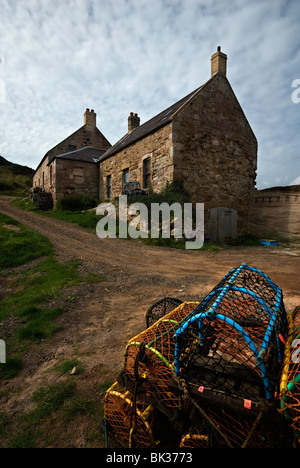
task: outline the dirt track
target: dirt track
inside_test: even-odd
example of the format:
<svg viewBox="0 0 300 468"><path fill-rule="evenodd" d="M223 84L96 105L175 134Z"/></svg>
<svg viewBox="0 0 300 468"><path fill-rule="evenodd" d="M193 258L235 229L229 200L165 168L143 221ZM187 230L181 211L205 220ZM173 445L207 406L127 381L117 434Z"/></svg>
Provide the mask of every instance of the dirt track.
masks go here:
<svg viewBox="0 0 300 468"><path fill-rule="evenodd" d="M100 240L95 233L87 231L74 225L20 210L11 205L9 199L0 198L0 211L14 218L25 225L49 238L55 248L58 259L62 262L72 258L81 259L82 263L80 267L83 272L90 271L103 274L108 281L98 284L82 284L65 292L65 296L76 297L76 301L58 321L63 327L62 331L26 356L26 368L19 377L7 386L22 386L22 392L6 402L6 410L14 413L28 407L30 394L41 385L52 383L53 373L44 374L46 370L52 367L58 359L70 359L79 355L86 371L82 383L85 388L85 393L94 392L99 382L116 376L122 365L124 349L128 340L145 328L145 315L148 308L155 302L165 296L170 296L186 300L198 300L208 293L230 269L245 262L262 270L274 280L283 290L286 308L289 312L300 303L299 281L300 247L295 246L288 250L284 246L275 248L257 247L246 247L226 249L220 252L198 252L150 247L138 241L113 239ZM80 445L80 441L73 440L74 447Z"/></svg>

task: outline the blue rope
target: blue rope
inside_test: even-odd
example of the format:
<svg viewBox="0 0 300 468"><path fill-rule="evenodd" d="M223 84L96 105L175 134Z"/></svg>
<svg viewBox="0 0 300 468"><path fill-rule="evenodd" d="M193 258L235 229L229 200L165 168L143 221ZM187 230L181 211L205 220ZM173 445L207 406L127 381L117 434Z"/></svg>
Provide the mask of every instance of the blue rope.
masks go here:
<svg viewBox="0 0 300 468"><path fill-rule="evenodd" d="M221 320L235 328L245 340L254 354L265 388L266 398L269 400L273 398L270 388L270 383L264 361L264 356L269 346L271 337L276 327L278 312L282 304L282 291L265 273L253 267L249 267L244 263L237 268L230 270L220 283L220 288L215 288L186 319L174 335L176 341L174 357L175 371L176 375L180 375L180 359L181 355L180 344L180 338L188 329L191 325L198 321L199 335L200 344L203 337L203 322L205 318L217 318ZM269 316L269 323L264 336L260 349L258 350L253 341L244 329L233 320L223 315L216 313L221 302L230 290L245 293L252 297L262 306ZM252 291L242 287L238 287L233 284L243 269L255 272L265 278L276 294L274 311L267 305L264 300ZM280 341L277 331L276 338L278 357L278 361L282 361L282 355ZM204 307L217 293L217 298L208 311L203 311ZM223 281L229 278L227 282Z"/></svg>

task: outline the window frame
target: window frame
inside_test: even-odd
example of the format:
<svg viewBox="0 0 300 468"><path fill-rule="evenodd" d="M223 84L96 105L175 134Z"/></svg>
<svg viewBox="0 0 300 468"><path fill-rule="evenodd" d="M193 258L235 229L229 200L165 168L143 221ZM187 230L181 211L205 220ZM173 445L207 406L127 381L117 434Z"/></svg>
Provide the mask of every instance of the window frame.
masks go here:
<svg viewBox="0 0 300 468"><path fill-rule="evenodd" d="M146 189L150 187L151 183L151 159L152 158L148 157L143 160L143 188Z"/></svg>
<svg viewBox="0 0 300 468"><path fill-rule="evenodd" d="M106 192L107 198L111 199L111 187L112 177L111 175L107 175L106 178Z"/></svg>
<svg viewBox="0 0 300 468"><path fill-rule="evenodd" d="M129 182L130 178L129 168L127 168L123 170L122 179L123 185L124 187L124 184ZM126 181L126 177L127 175L127 179Z"/></svg>

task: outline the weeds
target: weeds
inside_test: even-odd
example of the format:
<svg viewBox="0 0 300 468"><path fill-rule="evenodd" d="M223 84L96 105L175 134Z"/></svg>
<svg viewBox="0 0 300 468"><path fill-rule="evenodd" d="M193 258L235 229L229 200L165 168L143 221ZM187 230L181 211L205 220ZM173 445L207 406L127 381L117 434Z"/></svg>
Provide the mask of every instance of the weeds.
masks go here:
<svg viewBox="0 0 300 468"><path fill-rule="evenodd" d="M54 335L61 328L53 322L65 310L61 308L50 308L45 305L49 300L59 297L64 287L74 285L83 282L97 282L105 280L103 276L90 274L82 277L77 270L79 262L73 261L63 264L59 263L54 256L52 244L44 237L26 228L13 219L0 213L0 239L1 243L0 264L4 269L24 265L21 271L12 272L2 271L2 276L7 277L10 288L13 292L0 301L0 321L5 331L6 321L13 317L18 319L14 332L9 332L8 336L1 336L6 342L8 358L6 364L0 364L0 379L9 379L15 377L22 369L22 355L31 343L47 339ZM42 257L38 264L26 267L28 261ZM18 227L18 231L11 231L5 227L7 225Z"/></svg>
<svg viewBox="0 0 300 468"><path fill-rule="evenodd" d="M103 438L103 436L99 429L103 416L103 405L98 399L88 398L79 395L74 381L66 380L66 381L38 389L32 396L32 401L37 405L34 409L18 416L14 424L9 421L5 413L0 413L0 435L6 438L15 423L14 434L8 441L7 444L9 448L29 448L46 447L60 440L62 435L52 430L49 432L49 427L57 425L60 427L67 427L70 422L75 421L82 416L87 417L90 422L88 424L87 440L101 442Z"/></svg>
<svg viewBox="0 0 300 468"><path fill-rule="evenodd" d="M38 210L34 204L28 199L19 199L14 201L13 204L19 208L23 209L23 210L35 212L43 216L51 217L57 219L76 224L83 228L91 230L95 230L100 217L96 215L96 213L94 210L90 211L85 211L79 210L75 211L71 210L64 210L57 207L53 210L46 211Z"/></svg>
<svg viewBox="0 0 300 468"><path fill-rule="evenodd" d="M70 359L72 360L67 360L62 362L59 364L55 365L52 369L53 370L60 373L61 374L70 374L74 367L76 367L76 374L79 374L83 372L83 368L81 362L76 359Z"/></svg>
<svg viewBox="0 0 300 468"><path fill-rule="evenodd" d="M33 394L32 401L37 403L36 408L18 417L18 425L17 434L9 441L9 448L36 448L42 436L43 431L42 426L43 421L61 409L65 402L67 400L75 395L75 384L72 382L63 382L47 387L42 387Z"/></svg>
<svg viewBox="0 0 300 468"><path fill-rule="evenodd" d="M13 219L1 213L0 214L0 243L1 247L0 252L0 271L5 268L10 268L22 265L30 261L45 255L48 255L53 252L53 248L50 242L46 238L22 225ZM17 231L11 229L10 226L16 227Z"/></svg>
<svg viewBox="0 0 300 468"><path fill-rule="evenodd" d="M82 277L78 271L79 261L73 261L63 264L59 263L54 256L52 245L43 237L26 228L10 217L0 214L1 268L10 268L2 270L1 275L8 287L9 292L0 302L1 339L5 339L7 355L6 364L0 364L0 379L10 380L16 377L24 369L22 357L32 345L37 346L49 338L61 328L53 321L66 310L59 307L49 307L49 301L59 297L67 286L74 286L79 283L104 281L104 276L89 273ZM86 398L79 394L73 376L69 380L41 388L33 394L32 398L35 408L22 414L16 414L10 417L4 412L0 412L0 446L11 448L27 448L46 447L54 443L59 443L63 436L62 429L68 427L68 423L79 418L86 418L90 441L102 442L101 423L103 415L103 403L97 398ZM77 375L84 372L82 365L77 359L71 359L60 363L52 369L63 375L69 374L75 366ZM66 295L66 305L75 301L78 297ZM8 399L9 389L1 393L0 398ZM33 264L27 263L34 259L38 260ZM7 229L6 225L17 229ZM52 426L57 427L53 432Z"/></svg>

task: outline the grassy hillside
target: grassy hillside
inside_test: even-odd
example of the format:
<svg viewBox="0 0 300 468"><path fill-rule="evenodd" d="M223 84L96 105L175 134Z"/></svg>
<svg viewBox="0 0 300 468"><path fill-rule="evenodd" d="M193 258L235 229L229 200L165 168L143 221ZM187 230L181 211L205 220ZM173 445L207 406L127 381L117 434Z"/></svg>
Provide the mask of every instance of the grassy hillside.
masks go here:
<svg viewBox="0 0 300 468"><path fill-rule="evenodd" d="M29 190L32 185L32 179L34 172L34 170L26 166L19 165L8 161L0 155L0 194L4 195L27 195Z"/></svg>

